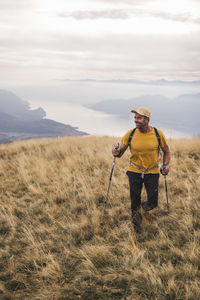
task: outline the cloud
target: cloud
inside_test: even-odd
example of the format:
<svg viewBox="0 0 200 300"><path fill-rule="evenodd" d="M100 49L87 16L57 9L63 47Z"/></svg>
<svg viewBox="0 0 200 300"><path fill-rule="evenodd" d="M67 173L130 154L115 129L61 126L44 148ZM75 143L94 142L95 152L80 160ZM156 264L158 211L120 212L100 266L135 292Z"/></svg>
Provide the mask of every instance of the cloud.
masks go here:
<svg viewBox="0 0 200 300"><path fill-rule="evenodd" d="M152 12L148 15L151 15L156 18L160 18L166 20L171 20L177 22L181 22L185 23L185 22L197 24L200 24L200 18L195 18L197 17L192 16L192 14L187 12L186 13L174 14L162 12Z"/></svg>
<svg viewBox="0 0 200 300"><path fill-rule="evenodd" d="M138 6L139 5L149 5L159 3L159 5L161 1L159 0L96 0L96 2L108 4L117 4L122 5L127 4L132 6L134 5ZM188 6L190 6L194 4L199 4L199 0L188 0ZM174 0L175 3L178 0ZM180 0L180 5L182 1Z"/></svg>
<svg viewBox="0 0 200 300"><path fill-rule="evenodd" d="M25 80L30 76L35 80L39 80L45 78L53 79L58 78L88 78L111 79L119 78L122 79L132 78L145 79L155 79L164 78L169 79L196 80L200 75L200 66L199 53L200 51L199 32L187 36L183 39L176 36L172 37L120 35L116 36L108 35L93 37L80 36L75 36L64 34L52 34L47 37L41 35L36 37L28 36L24 39L20 34L12 39L6 38L1 42L0 49L0 78L11 78L14 76L21 77Z"/></svg>
<svg viewBox="0 0 200 300"><path fill-rule="evenodd" d="M50 11L46 8L36 16L39 9L29 9L22 11L28 6L40 1L22 0L17 1L10 0L0 2L0 22L1 29L0 38L0 80L27 82L39 82L46 79L50 80L67 78L76 79L83 78L114 79L118 78L123 79L131 78L144 79L156 79L161 78L171 79L194 80L199 77L200 63L199 57L200 49L199 30L193 33L183 31L170 37L167 20L179 21L183 23L192 22L199 24L198 18L195 19L192 13L169 13L162 11L152 11L146 8L129 9L125 6L106 10L104 5L102 9L81 10L84 6L77 6L77 10L67 11L66 6L63 8L63 12L58 15L64 19L57 17L56 13L52 6ZM160 18L166 20L164 27L168 29L163 34L147 34L149 22L141 22L143 17ZM133 24L144 25L142 34L134 32ZM138 18L139 22L128 21L132 18ZM188 24L184 25L177 24L182 28L188 28ZM15 6L19 4L18 9L22 10L15 12ZM3 12L1 8L8 10L9 14ZM56 10L62 12L60 5ZM63 18L72 18L76 20L66 20ZM175 25L170 21L173 31ZM9 9L12 5L12 16ZM130 3L140 3L137 0ZM100 19L106 19L105 23ZM82 20L79 24L77 20ZM56 1L51 3L55 5Z"/></svg>
<svg viewBox="0 0 200 300"><path fill-rule="evenodd" d="M57 16L68 18L73 18L78 20L89 19L93 20L96 19L126 19L130 17L130 15L128 11L120 9L114 9L110 10L90 10L67 12L61 13Z"/></svg>
<svg viewBox="0 0 200 300"><path fill-rule="evenodd" d="M187 12L176 14L178 13L170 13L159 11L149 10L145 9L141 9L135 8L137 9L114 9L100 10L102 9L96 10L79 10L68 12L63 12L58 14L57 16L59 17L68 18L72 18L78 20L84 20L107 19L120 19L122 20L134 18L148 17L159 18L167 21L169 20L177 22L188 23L200 24L200 18L198 17L194 17L191 13Z"/></svg>

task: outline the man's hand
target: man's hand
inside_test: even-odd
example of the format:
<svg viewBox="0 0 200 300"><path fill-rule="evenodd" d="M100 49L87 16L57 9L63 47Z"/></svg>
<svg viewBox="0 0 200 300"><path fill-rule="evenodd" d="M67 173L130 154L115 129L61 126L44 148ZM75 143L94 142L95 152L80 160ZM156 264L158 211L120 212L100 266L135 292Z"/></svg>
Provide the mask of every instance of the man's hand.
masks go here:
<svg viewBox="0 0 200 300"><path fill-rule="evenodd" d="M162 167L160 169L161 174L163 175L167 175L169 172L169 167L166 165L162 165Z"/></svg>
<svg viewBox="0 0 200 300"><path fill-rule="evenodd" d="M112 150L112 152L113 156L117 157L121 157L126 150L128 146L127 146L122 143L121 143L119 147L114 147Z"/></svg>
<svg viewBox="0 0 200 300"><path fill-rule="evenodd" d="M118 146L118 148L116 147L112 149L112 153L114 157L118 157L119 156L121 152L119 148Z"/></svg>

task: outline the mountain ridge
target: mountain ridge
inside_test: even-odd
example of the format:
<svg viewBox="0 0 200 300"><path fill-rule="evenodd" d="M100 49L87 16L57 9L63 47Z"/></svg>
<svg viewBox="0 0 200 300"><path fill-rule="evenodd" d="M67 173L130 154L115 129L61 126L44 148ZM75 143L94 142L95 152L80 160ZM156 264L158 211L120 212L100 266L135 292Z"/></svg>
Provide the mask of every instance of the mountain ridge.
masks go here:
<svg viewBox="0 0 200 300"><path fill-rule="evenodd" d="M143 81L145 80L127 79L95 79L89 78L74 80L76 79L68 79L68 78L64 80L66 81L73 82L79 82L102 83L117 83L122 84L126 83L131 84L152 85L167 85L171 86L178 85L200 85L200 81L198 80L189 81L179 80L168 80L164 79L154 80L149 80Z"/></svg>
<svg viewBox="0 0 200 300"><path fill-rule="evenodd" d="M5 143L20 140L36 138L51 138L65 136L78 136L89 135L86 132L78 131L76 127L58 122L45 118L46 112L40 107L36 109L31 110L28 102L21 99L13 93L9 91L5 90L0 90L0 143Z"/></svg>
<svg viewBox="0 0 200 300"><path fill-rule="evenodd" d="M93 104L89 104L85 106L88 108L118 116L119 118L128 120L132 118L132 114L129 112L133 109L136 109L141 106L146 106L151 112L151 122L160 126L164 128L177 130L191 134L196 135L200 134L200 121L199 117L200 105L200 93L195 94L184 94L174 98L168 98L164 96L156 95L145 95L138 97L127 99L118 99L106 100Z"/></svg>

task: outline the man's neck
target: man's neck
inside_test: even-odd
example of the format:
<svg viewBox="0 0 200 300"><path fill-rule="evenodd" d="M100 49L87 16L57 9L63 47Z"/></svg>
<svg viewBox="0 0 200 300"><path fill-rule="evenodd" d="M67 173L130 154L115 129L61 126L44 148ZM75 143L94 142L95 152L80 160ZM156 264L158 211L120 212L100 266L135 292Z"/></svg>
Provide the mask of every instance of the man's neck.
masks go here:
<svg viewBox="0 0 200 300"><path fill-rule="evenodd" d="M152 129L152 127L148 125L149 126L146 126L142 128L141 128L138 130L142 133L149 133Z"/></svg>

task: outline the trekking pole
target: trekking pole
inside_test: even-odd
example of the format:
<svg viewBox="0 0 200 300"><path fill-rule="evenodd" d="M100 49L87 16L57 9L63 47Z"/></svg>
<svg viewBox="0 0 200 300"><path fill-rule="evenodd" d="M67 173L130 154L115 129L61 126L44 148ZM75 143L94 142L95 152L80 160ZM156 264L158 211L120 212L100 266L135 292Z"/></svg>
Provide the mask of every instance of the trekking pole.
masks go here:
<svg viewBox="0 0 200 300"><path fill-rule="evenodd" d="M116 157L114 157L111 171L109 179L109 183L107 191L106 198L104 204L104 206L106 206L108 198L108 196L110 188L112 177L113 173L116 160Z"/></svg>
<svg viewBox="0 0 200 300"><path fill-rule="evenodd" d="M168 195L167 184L166 175L164 175L165 183L165 188L166 194L167 206L169 212L169 208Z"/></svg>
<svg viewBox="0 0 200 300"><path fill-rule="evenodd" d="M165 186L166 196L167 206L169 212L169 208L168 195L167 182L166 176L168 175L163 174L165 182ZM166 165L161 166L163 167L164 170L166 167Z"/></svg>
<svg viewBox="0 0 200 300"><path fill-rule="evenodd" d="M106 206L108 198L109 190L110 190L110 186L112 178L113 173L116 160L116 156L114 156L113 162L111 170L109 179L109 183L107 191L106 198L104 204L104 208ZM118 146L115 147L115 149L118 149L119 147L119 143Z"/></svg>
<svg viewBox="0 0 200 300"><path fill-rule="evenodd" d="M109 179L109 183L106 196L104 203L104 206L102 218L102 220L105 212L105 210L108 198L110 187L113 173L116 160L116 159L115 155L114 157L111 170ZM119 147L119 143L118 146L115 147L115 149L118 149Z"/></svg>

